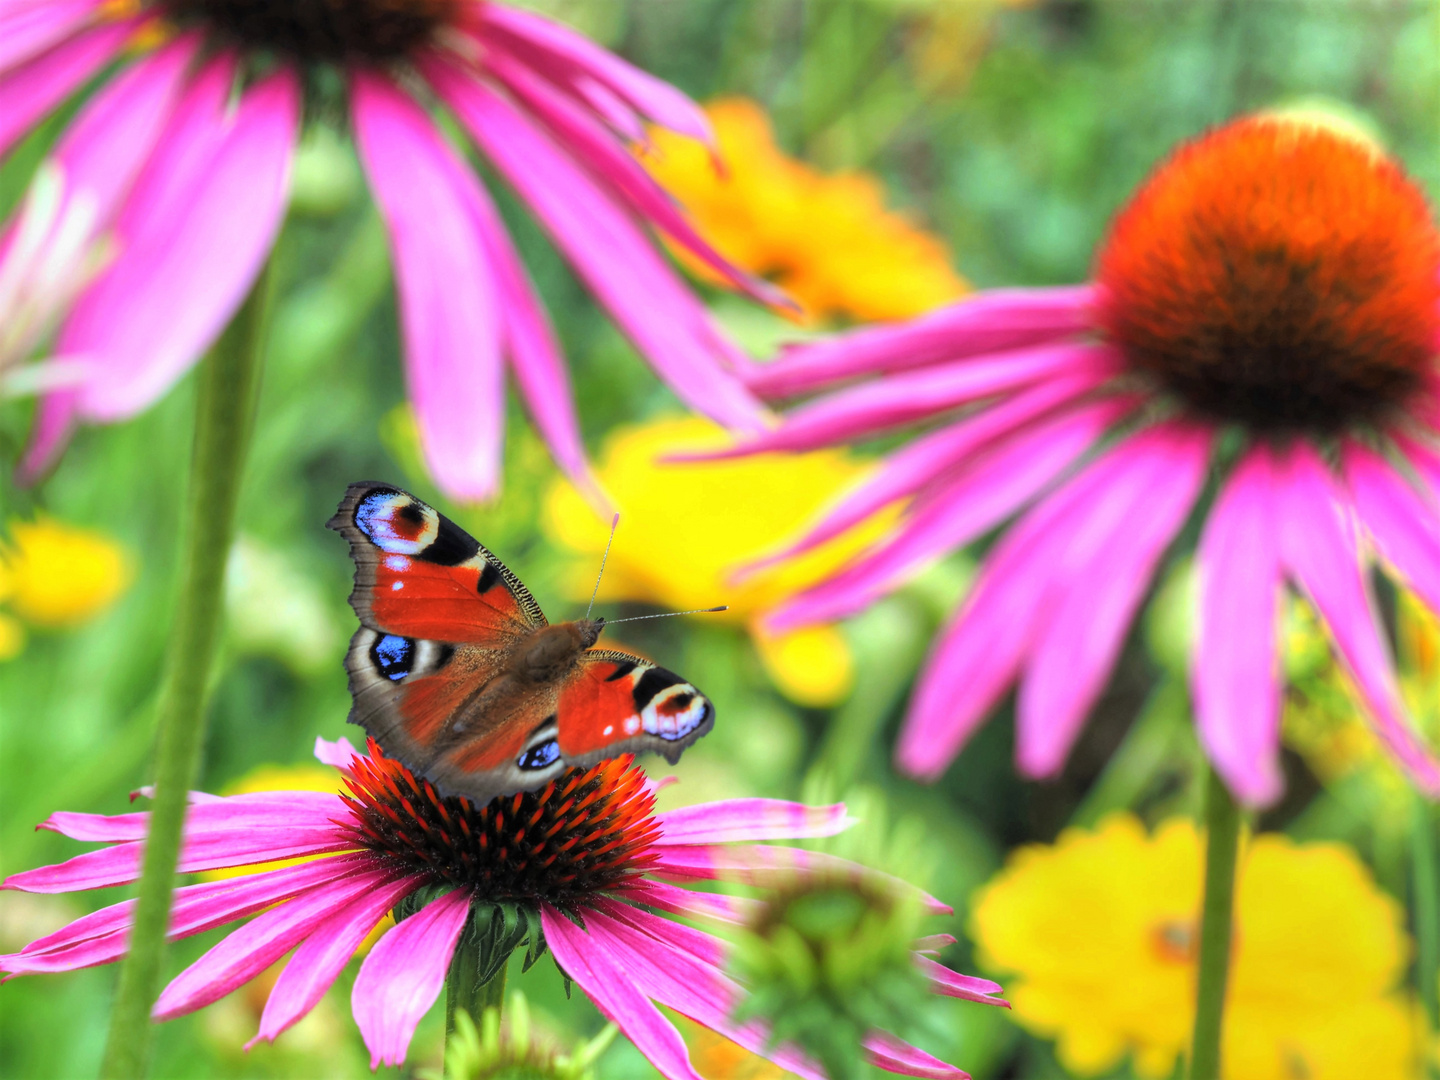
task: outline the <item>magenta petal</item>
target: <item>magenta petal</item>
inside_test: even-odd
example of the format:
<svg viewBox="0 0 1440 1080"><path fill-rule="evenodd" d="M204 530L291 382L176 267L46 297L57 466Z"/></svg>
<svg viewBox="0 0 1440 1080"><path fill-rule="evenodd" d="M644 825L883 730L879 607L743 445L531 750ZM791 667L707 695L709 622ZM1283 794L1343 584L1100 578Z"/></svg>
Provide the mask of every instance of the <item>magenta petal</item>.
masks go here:
<svg viewBox="0 0 1440 1080"><path fill-rule="evenodd" d="M473 226L478 214L484 214L478 183L415 101L383 76L361 70L352 76L352 109L361 158L389 232L395 264L406 350L406 373L427 463L440 488L458 499L479 500L493 496L498 485L504 426L504 393L499 300L485 245Z"/></svg>
<svg viewBox="0 0 1440 1080"><path fill-rule="evenodd" d="M1422 441L1406 436L1396 436L1395 441L1409 463L1427 486L1432 498L1440 500L1440 450L1431 443Z"/></svg>
<svg viewBox="0 0 1440 1080"><path fill-rule="evenodd" d="M334 817L348 815L347 806L338 795L323 792L291 791L232 796L191 806L187 812L184 829L187 838L261 828L292 829L297 827L326 828ZM81 841L120 842L144 838L148 827L149 811L113 816L59 811L37 826Z"/></svg>
<svg viewBox="0 0 1440 1080"><path fill-rule="evenodd" d="M1256 447L1243 458L1227 482L1211 512L1200 541L1197 563L1200 585L1199 620L1192 677L1198 732L1208 755L1230 788L1249 805L1266 805L1279 796L1283 785L1278 763L1280 710L1277 609L1281 575L1273 464L1268 448Z"/></svg>
<svg viewBox="0 0 1440 1080"><path fill-rule="evenodd" d="M1435 501L1438 496L1424 497L1378 453L1352 441L1344 449L1344 471L1358 513L1381 555L1433 610L1440 610L1440 509Z"/></svg>
<svg viewBox="0 0 1440 1080"><path fill-rule="evenodd" d="M1154 478L1135 490L1134 512L1115 519L1090 560L1067 567L1067 581L1058 585L1025 667L1017 699L1017 760L1022 772L1036 778L1059 772L1088 712L1102 691L1161 556L1184 523L1206 479L1211 437L1205 429L1165 425L1142 435L1131 444L1131 461ZM1145 458L1159 458L1159 470Z"/></svg>
<svg viewBox="0 0 1440 1080"><path fill-rule="evenodd" d="M541 918L546 940L556 960L568 976L581 987L600 1011L618 1026L650 1063L668 1080L703 1080L692 1068L684 1042L676 1029L637 987L625 963L585 930L581 929L547 904L541 904ZM605 916L597 912L587 912L587 926L597 923L596 930L606 925Z"/></svg>
<svg viewBox="0 0 1440 1080"><path fill-rule="evenodd" d="M0 71L5 71L37 56L73 35L92 19L102 0L46 0L42 3L19 3L0 8Z"/></svg>
<svg viewBox="0 0 1440 1080"><path fill-rule="evenodd" d="M751 898L729 896L686 889L649 878L644 878L616 892L616 895L656 909L695 918L706 919L728 924L742 923L758 909L760 902Z"/></svg>
<svg viewBox="0 0 1440 1080"><path fill-rule="evenodd" d="M1038 346L1091 329L1091 285L1037 289L990 290L904 323L859 329L811 344L790 347L774 362L754 369L746 381L767 398L797 394L861 375L904 370L945 361Z"/></svg>
<svg viewBox="0 0 1440 1080"><path fill-rule="evenodd" d="M177 976L162 992L151 1013L155 1020L171 1019L210 1004L256 976L324 924L336 910L356 898L386 886L400 876L400 872L383 862L375 868L334 881L271 908L231 933Z"/></svg>
<svg viewBox="0 0 1440 1080"><path fill-rule="evenodd" d="M106 24L87 31L25 64L0 75L0 100L6 103L0 112L0 158L42 118L74 92L118 52L134 29L133 20L120 23Z"/></svg>
<svg viewBox="0 0 1440 1080"><path fill-rule="evenodd" d="M663 832L657 843L662 846L832 836L855 824L842 803L819 807L776 799L750 798L727 800L681 808L656 816Z"/></svg>
<svg viewBox="0 0 1440 1080"><path fill-rule="evenodd" d="M998 983L986 979L960 974L927 957L916 955L916 963L927 978L933 992L982 1004L993 1005L1009 1008L1009 1003L995 996L1003 992L1003 987Z"/></svg>
<svg viewBox="0 0 1440 1080"><path fill-rule="evenodd" d="M581 277L657 371L687 404L727 426L756 430L762 425L763 408L721 364L734 349L720 334L703 305L690 293L631 218L520 111L486 85L450 64L434 61L423 66L427 78L456 113L494 164L532 209Z"/></svg>
<svg viewBox="0 0 1440 1080"><path fill-rule="evenodd" d="M283 71L255 85L243 96L230 128L184 204L165 216L148 220L145 230L125 235L126 244L107 271L83 297L62 334L66 354L89 355L95 364L93 377L80 389L80 412L89 418L104 421L123 419L150 404L211 344L244 297L267 256L286 208L290 165L299 119L299 86L294 75Z"/></svg>
<svg viewBox="0 0 1440 1080"><path fill-rule="evenodd" d="M1346 516L1343 498L1316 452L1306 444L1297 444L1279 468L1275 484L1281 507L1281 557L1286 568L1304 589L1331 632L1337 651L1361 691L1378 735L1422 789L1432 795L1440 794L1440 767L1411 727L1399 691L1389 650L1380 632L1377 614L1366 586L1363 563L1352 523Z"/></svg>
<svg viewBox="0 0 1440 1080"><path fill-rule="evenodd" d="M343 770L348 770L353 760L360 756L348 739L343 736L337 740L331 741L317 736L313 753L317 760L324 764L330 765Z"/></svg>
<svg viewBox="0 0 1440 1080"><path fill-rule="evenodd" d="M425 906L384 935L365 958L355 981L352 996L352 1011L371 1056L372 1070L381 1064L399 1066L404 1060L416 1027L440 994L457 943L469 913L470 891L458 888Z"/></svg>
<svg viewBox="0 0 1440 1080"><path fill-rule="evenodd" d="M294 953L276 982L266 1002L257 1036L245 1045L247 1049L261 1039L272 1041L311 1010L333 983L345 965L385 914L424 882L417 876L407 876L366 892L332 914L314 929Z"/></svg>
<svg viewBox="0 0 1440 1080"><path fill-rule="evenodd" d="M873 1031L867 1035L864 1044L868 1060L873 1064L889 1072L938 1080L971 1080L968 1074L885 1032Z"/></svg>

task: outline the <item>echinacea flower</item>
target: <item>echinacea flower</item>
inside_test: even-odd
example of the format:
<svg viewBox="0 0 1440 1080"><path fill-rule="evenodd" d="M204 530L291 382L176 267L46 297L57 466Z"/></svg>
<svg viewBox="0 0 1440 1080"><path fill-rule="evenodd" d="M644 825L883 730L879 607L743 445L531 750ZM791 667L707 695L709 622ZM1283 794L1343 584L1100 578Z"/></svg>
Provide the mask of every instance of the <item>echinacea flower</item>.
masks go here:
<svg viewBox="0 0 1440 1080"><path fill-rule="evenodd" d="M317 740L317 757L341 770L348 794L290 791L192 797L178 869L196 872L313 856L291 866L178 888L171 918L171 939L186 937L254 915L172 980L153 1008L158 1021L192 1012L230 993L294 950L266 1002L256 1039L272 1040L315 1006L367 935L394 908L408 914L369 951L356 976L351 1007L375 1066L403 1062L417 1023L438 997L471 913L509 904L523 912L533 958L548 948L562 969L668 1079L697 1080L679 1033L655 1006L657 1001L814 1080L824 1075L788 1047L770 1048L763 1025L738 1026L729 1019L744 990L723 971L728 946L713 934L663 917L657 911L718 923L735 922L746 901L676 886L725 878L765 888L785 866L842 864L818 854L747 842L832 835L850 823L841 805L817 808L767 799L730 800L654 814L654 786L628 757L569 771L539 791L502 797L480 808L460 797L442 797L372 743L362 757L342 741ZM135 882L149 814L107 816L61 812L41 826L74 838L112 845L52 866L12 875L3 888L56 894ZM0 970L13 976L72 970L117 961L125 951L135 901L125 901L92 913L0 960ZM882 1031L866 1040L871 1059L891 1072L953 1080L965 1074ZM997 1005L998 984L957 974L917 953L915 960L936 993ZM922 895L935 910L950 910Z"/></svg>
<svg viewBox="0 0 1440 1080"><path fill-rule="evenodd" d="M23 624L50 629L75 626L97 616L112 605L130 584L134 573L132 557L110 537L93 530L76 528L45 515L31 521L15 520L10 523L8 537L0 537L0 660L8 659L23 650L26 636Z"/></svg>
<svg viewBox="0 0 1440 1080"><path fill-rule="evenodd" d="M880 179L864 172L825 174L783 152L776 143L769 118L758 104L743 98L723 98L705 106L726 168L717 173L702 146L658 130L642 157L651 174L676 196L699 232L735 265L775 281L797 302L806 321L823 321L838 316L861 321L904 319L957 299L967 291L966 283L953 271L945 244L887 206ZM719 281L713 269L682 253L682 259L705 278Z"/></svg>
<svg viewBox="0 0 1440 1080"><path fill-rule="evenodd" d="M736 584L731 573L792 534L839 492L864 476L867 463L839 449L795 456L769 456L719 462L665 461L668 455L700 452L732 442L721 429L699 417L661 419L614 429L606 436L597 464L597 477L622 514L601 582L604 598L648 603L678 611L728 604L727 612L703 616L746 626L767 672L788 698L815 707L833 705L850 693L855 665L845 638L832 626L813 626L782 635L765 634L758 626L762 613L841 567L879 534L884 522L874 523L767 574ZM598 558L608 543L608 525L575 487L557 479L546 496L544 522L548 536L585 558L575 560L569 584L574 599L589 597Z"/></svg>
<svg viewBox="0 0 1440 1080"><path fill-rule="evenodd" d="M972 903L971 933L983 964L1015 977L1012 1016L1027 1029L1056 1041L1060 1063L1076 1077L1108 1075L1130 1054L1136 1076L1153 1080L1173 1074L1177 1058L1188 1049L1193 1015L1203 875L1203 838L1189 819L1170 819L1151 833L1130 813L1107 817L1095 831L1067 829L1054 844L1021 847ZM1269 832L1252 838L1242 849L1235 901L1235 936L1223 1035L1222 1074L1228 1080L1342 1080L1349 1077L1397 1080L1417 1075L1424 1026L1400 989L1409 960L1403 908L1376 885L1369 871L1351 849L1338 843L1298 843Z"/></svg>
<svg viewBox="0 0 1440 1080"><path fill-rule="evenodd" d="M769 622L777 632L861 610L931 559L1001 529L966 599L934 645L914 693L896 755L902 769L924 778L939 776L1012 684L1016 684L1017 760L1027 776L1055 775L1104 685L1156 570L1188 521L1197 518L1199 597L1192 677L1200 740L1225 781L1247 804L1268 804L1280 794L1279 610L1284 586L1294 586L1316 610L1361 693L1378 736L1424 790L1440 794L1440 766L1410 726L1366 578L1378 566L1440 611L1440 426L1436 357L1440 334L1440 235L1420 188L1373 144L1324 120L1265 114L1234 121L1180 147L1141 187L1115 219L1086 286L989 291L901 327L872 328L797 348L756 374L752 383L767 395L791 395L847 379L864 379L795 409L781 428L748 444L751 450L808 449L935 421L942 423L891 454L877 475L841 501L791 552L805 551L898 499L909 503L894 531L852 565L781 607ZM1212 505L1202 497L1213 474L1219 485Z"/></svg>
<svg viewBox="0 0 1440 1080"><path fill-rule="evenodd" d="M711 132L703 113L677 90L542 16L489 0L341 0L334 2L203 0L0 0L0 154L102 72L106 74L52 148L0 249L0 371L12 369L53 335L51 365L29 383L58 386L45 397L23 469L32 476L53 461L75 423L121 421L153 403L215 339L257 278L282 223L306 93L344 84L356 145L392 243L410 395L435 481L454 498L480 499L494 493L502 437L506 364L558 463L578 479L586 472L566 367L547 317L489 194L426 106L442 107L531 209L586 285L683 401L728 426L754 429L764 411L728 369L737 355L646 234L647 223L736 285L772 303L779 294L730 267L697 235L631 154L626 143L644 139L647 121L706 142Z"/></svg>

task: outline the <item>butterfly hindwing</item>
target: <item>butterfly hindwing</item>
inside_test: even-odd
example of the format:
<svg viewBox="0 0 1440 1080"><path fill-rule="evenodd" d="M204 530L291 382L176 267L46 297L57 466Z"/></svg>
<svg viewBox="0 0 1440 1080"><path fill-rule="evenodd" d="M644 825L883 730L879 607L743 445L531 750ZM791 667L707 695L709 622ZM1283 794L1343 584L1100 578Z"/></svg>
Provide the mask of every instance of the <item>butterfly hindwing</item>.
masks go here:
<svg viewBox="0 0 1440 1080"><path fill-rule="evenodd" d="M571 765L586 765L622 753L658 752L674 765L683 750L711 730L715 713L712 703L691 684L679 676L640 657L619 650L592 649L585 652L559 692L557 710L558 751Z"/></svg>

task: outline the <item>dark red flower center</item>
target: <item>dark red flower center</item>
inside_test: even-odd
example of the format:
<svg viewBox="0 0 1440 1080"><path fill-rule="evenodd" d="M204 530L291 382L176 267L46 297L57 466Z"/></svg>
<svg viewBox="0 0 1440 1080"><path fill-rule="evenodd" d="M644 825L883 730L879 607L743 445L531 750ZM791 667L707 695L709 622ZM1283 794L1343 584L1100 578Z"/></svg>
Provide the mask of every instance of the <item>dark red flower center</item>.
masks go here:
<svg viewBox="0 0 1440 1080"><path fill-rule="evenodd" d="M1362 138L1319 123L1276 117L1250 117L1230 124L1177 149L1150 177L1116 219L1097 262L1101 326L1134 367L1152 376L1194 410L1214 420L1241 422L1256 431L1334 433L1358 423L1379 423L1407 403L1433 368L1440 331L1440 238L1423 194L1401 169Z"/></svg>
<svg viewBox="0 0 1440 1080"><path fill-rule="evenodd" d="M369 758L356 758L345 781L351 794L343 796L355 815L349 825L358 843L436 881L471 887L481 900L539 900L570 908L596 893L611 890L644 873L656 859L650 847L661 831L653 816L654 799L630 754L587 769L571 769L537 791L499 797L481 807L460 796L440 796L428 782L417 779L407 768L389 757L370 739Z"/></svg>
<svg viewBox="0 0 1440 1080"><path fill-rule="evenodd" d="M220 42L247 50L270 50L304 62L387 61L403 57L432 37L437 28L456 19L462 7L476 0L156 0L156 6L179 26L199 26Z"/></svg>

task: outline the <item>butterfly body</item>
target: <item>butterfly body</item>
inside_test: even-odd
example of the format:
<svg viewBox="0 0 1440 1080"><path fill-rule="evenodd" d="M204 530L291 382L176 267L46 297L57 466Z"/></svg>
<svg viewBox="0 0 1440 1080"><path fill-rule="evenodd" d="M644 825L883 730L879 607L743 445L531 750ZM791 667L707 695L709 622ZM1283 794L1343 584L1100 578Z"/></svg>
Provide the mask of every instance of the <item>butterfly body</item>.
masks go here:
<svg viewBox="0 0 1440 1080"><path fill-rule="evenodd" d="M594 648L604 628L604 619L549 624L526 587L500 560L447 518L406 492L381 483L352 483L329 525L348 538L357 573L351 603L361 621L345 659L354 701L349 720L364 727L387 752L446 792L482 802L495 796L539 787L567 768L587 765L628 752L657 751L671 761L713 726L714 706L688 682L640 657L620 651Z"/></svg>

